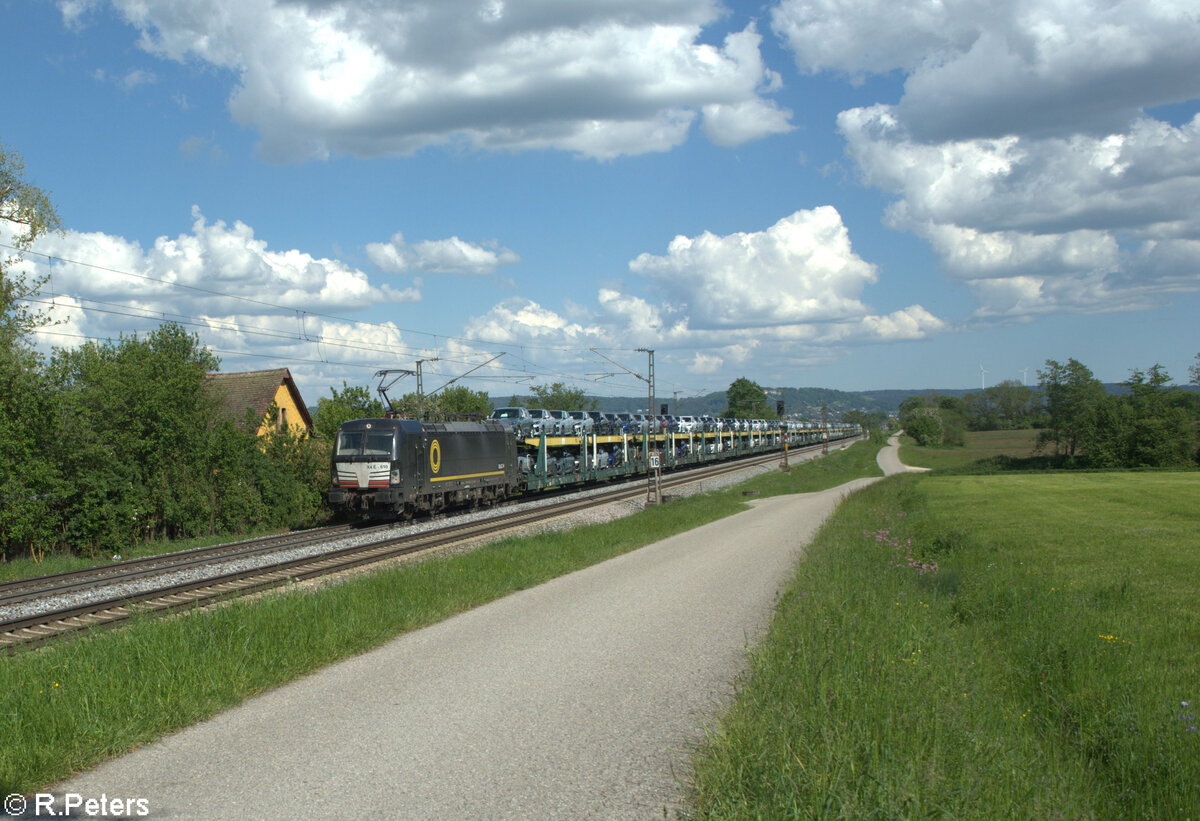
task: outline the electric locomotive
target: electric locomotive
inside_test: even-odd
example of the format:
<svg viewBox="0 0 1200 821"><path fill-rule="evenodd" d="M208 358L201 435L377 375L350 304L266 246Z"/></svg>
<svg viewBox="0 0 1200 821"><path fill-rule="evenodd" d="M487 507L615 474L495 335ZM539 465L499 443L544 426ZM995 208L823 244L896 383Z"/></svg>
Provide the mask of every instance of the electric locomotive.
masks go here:
<svg viewBox="0 0 1200 821"><path fill-rule="evenodd" d="M517 468L516 442L506 428L494 422L463 422L425 423L414 420L376 418L347 421L340 428L335 442L329 503L333 509L360 512L374 518L411 517L419 512L434 512L450 507L494 503L520 491L523 479Z"/></svg>

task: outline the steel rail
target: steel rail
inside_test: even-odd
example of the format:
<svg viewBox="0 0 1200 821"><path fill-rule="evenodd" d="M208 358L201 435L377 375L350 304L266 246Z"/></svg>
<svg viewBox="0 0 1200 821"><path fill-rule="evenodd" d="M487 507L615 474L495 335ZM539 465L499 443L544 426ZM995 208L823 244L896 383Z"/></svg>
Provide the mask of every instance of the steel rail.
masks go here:
<svg viewBox="0 0 1200 821"><path fill-rule="evenodd" d="M355 529L347 524L262 537L131 559L79 570L67 571L0 583L0 607L110 584L114 584L221 562L242 559L338 538L338 534L350 532Z"/></svg>

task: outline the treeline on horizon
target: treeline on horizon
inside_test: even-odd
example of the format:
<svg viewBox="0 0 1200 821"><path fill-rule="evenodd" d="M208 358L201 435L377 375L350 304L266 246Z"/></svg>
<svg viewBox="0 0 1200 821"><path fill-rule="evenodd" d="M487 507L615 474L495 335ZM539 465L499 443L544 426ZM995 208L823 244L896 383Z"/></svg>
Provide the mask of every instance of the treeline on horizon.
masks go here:
<svg viewBox="0 0 1200 821"><path fill-rule="evenodd" d="M818 422L824 411L830 420L858 422L864 414L867 418L880 419L898 415L899 403L913 396L945 396L963 399L980 390L939 388L850 391L828 388L806 387L759 387L764 391L767 404L773 414L776 400L784 402L785 416ZM728 390L718 390L695 396L679 396L673 393L655 395L655 407L668 404L670 414L721 415L729 408ZM591 395L580 391L583 401L580 408L608 412L630 411L643 413L646 403L646 395L614 396ZM513 405L550 408L552 404L542 400L538 394L532 392L527 395L491 395L489 400L494 407ZM1123 394L1129 391L1125 383L1104 383L1105 390L1111 393ZM987 389L988 393L1001 386L1026 386L1015 380L1009 380ZM1200 384L1180 385L1181 390L1200 393ZM1030 390L1039 390L1035 384Z"/></svg>
<svg viewBox="0 0 1200 821"><path fill-rule="evenodd" d="M1047 467L1105 469L1186 467L1200 463L1200 393L1174 384L1165 369L1157 363L1144 371L1134 368L1119 392L1109 391L1084 364L1072 358L1063 363L1049 359L1038 373L1038 391L1011 380L962 397L933 394L911 396L900 403L899 424L920 446L963 446L966 431L1039 429L1035 451L1045 455ZM1200 385L1200 353L1189 370L1191 385Z"/></svg>

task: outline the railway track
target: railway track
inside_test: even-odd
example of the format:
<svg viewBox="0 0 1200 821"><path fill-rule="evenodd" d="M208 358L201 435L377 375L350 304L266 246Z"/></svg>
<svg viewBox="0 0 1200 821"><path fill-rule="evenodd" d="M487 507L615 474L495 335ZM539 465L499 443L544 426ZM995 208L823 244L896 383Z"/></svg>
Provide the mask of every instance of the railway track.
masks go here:
<svg viewBox="0 0 1200 821"><path fill-rule="evenodd" d="M354 531L349 524L283 534L133 559L95 567L0 583L0 607L84 590L109 583L124 582L217 563L267 554L285 549L329 541Z"/></svg>
<svg viewBox="0 0 1200 821"><path fill-rule="evenodd" d="M0 647L9 650L35 646L56 638L123 623L137 613L165 613L209 604L236 596L345 571L394 558L494 536L593 507L646 496L646 481L636 480L609 490L538 507L518 506L513 511L418 533L412 532L257 567L157 587L145 592L112 596L0 622ZM350 527L335 527L187 551L0 585L0 606L50 597L140 579L334 539L346 535ZM778 462L782 456L777 452L731 463L720 463L662 477L662 492L759 465ZM388 524L359 532L391 530ZM797 454L818 448L797 449Z"/></svg>

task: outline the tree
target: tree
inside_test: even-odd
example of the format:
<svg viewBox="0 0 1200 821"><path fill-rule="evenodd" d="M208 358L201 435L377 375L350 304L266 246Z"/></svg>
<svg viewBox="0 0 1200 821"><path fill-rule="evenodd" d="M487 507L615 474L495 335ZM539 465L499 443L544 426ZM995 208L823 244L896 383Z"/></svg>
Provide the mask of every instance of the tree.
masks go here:
<svg viewBox="0 0 1200 821"><path fill-rule="evenodd" d="M25 552L37 560L55 543L62 514L60 502L64 487L63 476L50 457L58 440L56 423L55 394L36 353L21 342L0 347L0 556L8 557Z"/></svg>
<svg viewBox="0 0 1200 821"><path fill-rule="evenodd" d="M556 382L549 385L530 385L534 407L556 410L597 410L595 399L588 399L582 389L568 388L563 382Z"/></svg>
<svg viewBox="0 0 1200 821"><path fill-rule="evenodd" d="M967 406L961 398L936 395L927 396L915 395L908 397L900 403L900 425L920 446L963 446L965 438Z"/></svg>
<svg viewBox="0 0 1200 821"><path fill-rule="evenodd" d="M278 431L271 430L254 442L255 461L260 465L256 487L261 496L266 513L265 520L256 523L291 529L315 524L328 514L325 502L330 483L330 465L331 443L312 439L303 432L289 427Z"/></svg>
<svg viewBox="0 0 1200 821"><path fill-rule="evenodd" d="M866 412L855 410L851 410L841 413L841 421L850 424L857 424L867 431L879 431L886 430L889 420L885 413L873 412Z"/></svg>
<svg viewBox="0 0 1200 821"><path fill-rule="evenodd" d="M1180 391L1170 386L1170 376L1160 364L1156 363L1145 372L1135 368L1125 384L1129 391L1126 401L1131 409L1132 426L1127 435L1126 466L1140 467L1180 466L1190 462L1195 449L1194 413L1188 409L1190 404Z"/></svg>
<svg viewBox="0 0 1200 821"><path fill-rule="evenodd" d="M219 360L179 325L168 322L143 337L124 337L117 342L87 343L74 350L57 350L50 365L56 382L61 386L61 406L70 435L60 454L64 472L75 483L74 498L87 508L85 514L68 517L68 534L80 544L116 549L136 539L195 535L212 529L212 476L208 462L210 433L218 418L217 399L204 389L205 374L218 368Z"/></svg>
<svg viewBox="0 0 1200 821"><path fill-rule="evenodd" d="M925 396L918 394L914 394L901 401L899 405L899 415L903 426L905 419L913 414L916 410L930 406L931 402Z"/></svg>
<svg viewBox="0 0 1200 821"><path fill-rule="evenodd" d="M1039 446L1054 441L1056 453L1073 460L1078 457L1091 467L1114 468L1182 466L1192 461L1196 449L1195 406L1192 397L1170 385L1170 376L1161 365L1155 364L1145 371L1134 369L1125 384L1128 393L1122 396L1108 395L1086 367L1072 359L1065 366L1048 359L1046 371L1039 371L1046 397L1049 426L1039 437Z"/></svg>
<svg viewBox="0 0 1200 821"><path fill-rule="evenodd" d="M20 227L12 242L18 250L27 250L40 235L60 230L60 219L45 193L23 179L24 164L20 156L7 150L0 143L0 220ZM45 324L48 319L44 313L30 310L23 301L39 292L43 280L28 281L25 276L14 268L15 260L0 258L0 352L28 352L33 349L29 336L35 329ZM28 365L34 361L26 357L21 364Z"/></svg>
<svg viewBox="0 0 1200 821"><path fill-rule="evenodd" d="M38 559L54 541L60 515L56 504L62 490L62 478L46 454L56 440L53 390L45 378L42 359L33 346L32 333L47 321L47 314L30 309L24 300L38 293L42 280L29 281L15 266L15 260L0 257L0 555L8 556L25 550ZM0 220L19 227L11 242L20 250L28 249L38 237L60 228L60 221L47 195L24 179L24 164L19 155L0 146Z"/></svg>
<svg viewBox="0 0 1200 821"><path fill-rule="evenodd" d="M1189 366L1189 374L1190 384L1200 386L1200 353L1196 354L1195 363Z"/></svg>
<svg viewBox="0 0 1200 821"><path fill-rule="evenodd" d="M1097 407L1105 395L1103 385L1096 379L1088 368L1072 358L1064 365L1054 360L1047 360L1045 369L1038 372L1047 412L1047 428L1039 434L1037 444L1038 450L1053 442L1056 453L1074 459L1080 450L1080 435L1090 426L1094 425L1093 418Z"/></svg>
<svg viewBox="0 0 1200 821"><path fill-rule="evenodd" d="M942 444L950 446L965 446L965 433L967 426L967 420L966 406L962 398L940 395L935 398L942 426Z"/></svg>
<svg viewBox="0 0 1200 821"><path fill-rule="evenodd" d="M316 434L324 440L332 442L339 428L344 422L356 419L383 417L385 411L381 400L372 396L367 388L362 386L350 386L343 380L343 388L341 392L331 387L331 398L319 398L313 422Z"/></svg>
<svg viewBox="0 0 1200 821"><path fill-rule="evenodd" d="M936 408L928 407L915 409L904 425L905 432L915 440L918 445L927 447L940 445L944 444L944 430L941 415Z"/></svg>
<svg viewBox="0 0 1200 821"><path fill-rule="evenodd" d="M493 407L486 391L475 391L463 386L452 386L444 389L427 398L436 401L436 412L444 419L478 417L487 417L491 412Z"/></svg>
<svg viewBox="0 0 1200 821"><path fill-rule="evenodd" d="M1005 380L981 392L969 394L963 398L968 427L973 430L1009 430L1031 427L1037 415L1037 394L1030 388L1014 380Z"/></svg>
<svg viewBox="0 0 1200 821"><path fill-rule="evenodd" d="M401 418L438 422L469 419L476 419L488 416L492 409L492 404L485 391L474 391L464 386L453 386L421 397L414 392L406 394L393 403L393 410Z"/></svg>
<svg viewBox="0 0 1200 821"><path fill-rule="evenodd" d="M776 413L768 404L764 390L757 384L743 377L735 380L726 391L728 407L720 416L727 418L750 419L776 419Z"/></svg>

